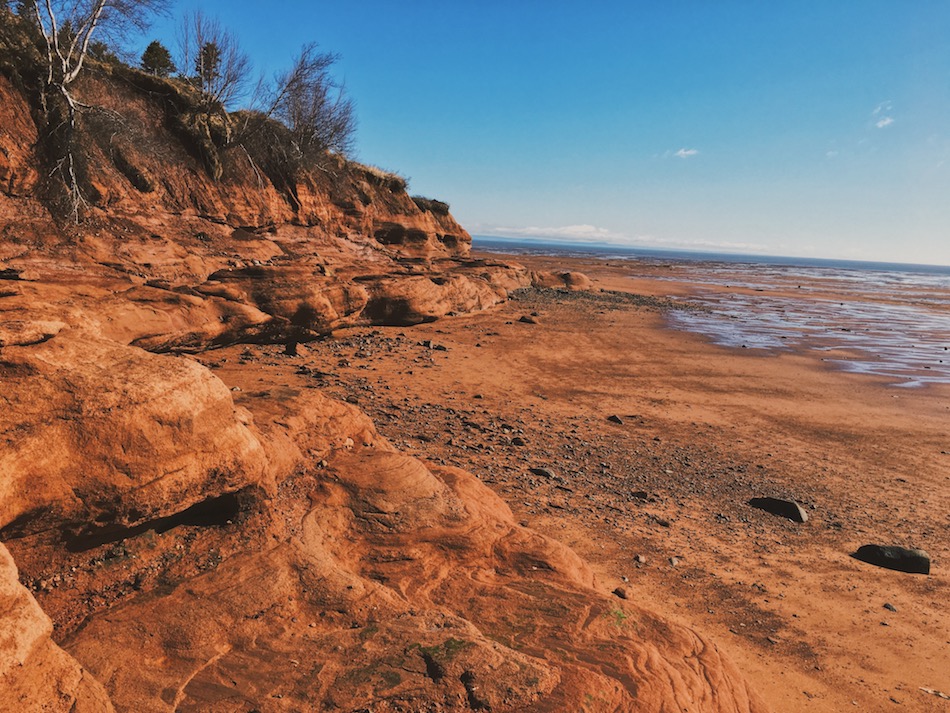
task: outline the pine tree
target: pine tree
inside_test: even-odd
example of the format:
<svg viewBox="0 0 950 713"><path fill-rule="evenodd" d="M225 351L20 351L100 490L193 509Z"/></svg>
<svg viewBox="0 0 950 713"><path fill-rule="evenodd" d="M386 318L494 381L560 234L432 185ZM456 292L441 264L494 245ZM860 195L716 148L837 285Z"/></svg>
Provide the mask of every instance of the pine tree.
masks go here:
<svg viewBox="0 0 950 713"><path fill-rule="evenodd" d="M141 67L145 71L158 76L166 77L177 70L169 51L163 44L156 40L150 43L143 53L140 62Z"/></svg>
<svg viewBox="0 0 950 713"><path fill-rule="evenodd" d="M222 53L217 43L212 40L203 44L200 49L196 58L195 69L202 86L205 91L211 91L220 77L221 76L220 69L222 58Z"/></svg>

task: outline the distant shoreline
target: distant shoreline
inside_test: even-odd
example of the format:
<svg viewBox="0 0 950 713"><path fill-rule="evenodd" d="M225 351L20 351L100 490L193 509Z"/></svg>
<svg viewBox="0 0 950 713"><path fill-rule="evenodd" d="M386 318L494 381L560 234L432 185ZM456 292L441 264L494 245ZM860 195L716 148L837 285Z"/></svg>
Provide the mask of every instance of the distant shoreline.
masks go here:
<svg viewBox="0 0 950 713"><path fill-rule="evenodd" d="M839 264L801 265L691 258L658 258L653 255L621 255L559 251L545 253L546 246L518 250L509 250L506 257L515 256L530 269L572 269L587 274L596 283L610 279L610 287L687 301L704 309L670 313L666 319L667 326L699 334L718 346L746 349L751 353L795 352L819 359L842 370L886 379L892 386L909 387L950 383L950 344L947 340L946 323L950 302L950 271L918 271L909 266ZM476 250L486 247L485 243L475 243Z"/></svg>
<svg viewBox="0 0 950 713"><path fill-rule="evenodd" d="M562 256L593 257L604 259L637 259L770 265L796 267L807 267L935 274L950 276L950 266L907 263L764 255L758 254L647 248L592 242L576 242L536 239L509 238L473 235L473 250L493 253Z"/></svg>

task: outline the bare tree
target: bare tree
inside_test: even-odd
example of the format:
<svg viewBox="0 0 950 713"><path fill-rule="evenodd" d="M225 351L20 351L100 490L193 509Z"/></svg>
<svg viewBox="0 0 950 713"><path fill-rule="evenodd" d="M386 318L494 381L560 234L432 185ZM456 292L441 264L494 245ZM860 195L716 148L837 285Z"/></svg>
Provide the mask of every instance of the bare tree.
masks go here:
<svg viewBox="0 0 950 713"><path fill-rule="evenodd" d="M70 87L80 74L93 46L93 37L97 34L106 34L118 39L132 31L145 30L152 15L166 10L168 0L30 0L20 5L27 16L36 26L42 38L46 57L46 89L61 97L66 105L64 121L66 133L64 145L65 149L57 169L61 171L71 197L73 218L78 220L78 213L82 198L80 193L71 143L76 121L77 104ZM51 114L47 105L47 115Z"/></svg>
<svg viewBox="0 0 950 713"><path fill-rule="evenodd" d="M339 58L337 54L320 52L316 43L309 43L303 46L289 70L279 73L270 81L259 80L251 101L251 111L244 114L245 121L238 133L237 141L241 141L257 132L271 119L277 119L290 130L290 137L298 154L302 158L330 150L342 154L347 153L352 147L355 124L354 108L351 100L346 97L343 86L335 81L329 71Z"/></svg>
<svg viewBox="0 0 950 713"><path fill-rule="evenodd" d="M291 130L291 135L303 155L331 150L344 155L351 149L355 127L355 117L352 101L345 96L343 86L335 82L328 69L338 60L338 55L318 52L316 44L308 44L303 47L290 70L278 77L274 105L274 115Z"/></svg>
<svg viewBox="0 0 950 713"><path fill-rule="evenodd" d="M208 17L199 11L186 17L179 29L179 66L183 75L189 66L195 71L194 78L202 95L205 112L209 113L217 108L226 108L245 93L251 78L252 64L247 54L243 52L238 41L232 33L223 27L217 19Z"/></svg>

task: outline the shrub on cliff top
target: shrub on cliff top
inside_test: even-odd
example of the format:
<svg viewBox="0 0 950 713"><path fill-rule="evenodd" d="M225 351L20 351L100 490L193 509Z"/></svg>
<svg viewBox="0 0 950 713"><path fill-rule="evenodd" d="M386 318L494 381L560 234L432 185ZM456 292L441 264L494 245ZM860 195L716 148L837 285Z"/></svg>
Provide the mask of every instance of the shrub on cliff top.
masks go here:
<svg viewBox="0 0 950 713"><path fill-rule="evenodd" d="M386 188L394 192L403 191L407 190L408 186L408 179L396 173L387 171L378 167L354 162L353 166L364 174L365 179L370 183Z"/></svg>
<svg viewBox="0 0 950 713"><path fill-rule="evenodd" d="M419 209L425 212L430 212L436 215L444 216L449 214L450 208L449 204L445 202L417 195L412 197L412 199Z"/></svg>

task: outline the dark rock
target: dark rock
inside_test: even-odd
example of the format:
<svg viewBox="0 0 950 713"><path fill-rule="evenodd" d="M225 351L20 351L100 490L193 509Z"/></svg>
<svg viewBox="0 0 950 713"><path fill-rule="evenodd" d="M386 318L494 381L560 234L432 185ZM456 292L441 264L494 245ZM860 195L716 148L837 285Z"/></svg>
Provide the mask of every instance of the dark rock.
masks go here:
<svg viewBox="0 0 950 713"><path fill-rule="evenodd" d="M551 470L547 468L543 467L534 467L529 469L532 474L549 479L554 480L560 480L556 474Z"/></svg>
<svg viewBox="0 0 950 713"><path fill-rule="evenodd" d="M530 315L522 315L518 321L523 323L532 324L540 324L537 318Z"/></svg>
<svg viewBox="0 0 950 713"><path fill-rule="evenodd" d="M897 613L897 609L893 604L889 603L886 603L883 606L886 610Z"/></svg>
<svg viewBox="0 0 950 713"><path fill-rule="evenodd" d="M807 514L797 502L793 501L770 497L757 497L749 500L748 504L753 507L790 520L801 523L806 522L808 518Z"/></svg>
<svg viewBox="0 0 950 713"><path fill-rule="evenodd" d="M910 573L930 574L930 557L925 551L918 549L913 549L896 546L864 545L851 555L855 559L884 568Z"/></svg>
<svg viewBox="0 0 950 713"><path fill-rule="evenodd" d="M625 600L628 599L626 589L622 587L617 587L611 592L616 596L621 599Z"/></svg>
<svg viewBox="0 0 950 713"><path fill-rule="evenodd" d="M621 417L615 414L610 416L607 419L608 421L616 424L621 425L623 424L623 421Z"/></svg>
<svg viewBox="0 0 950 713"><path fill-rule="evenodd" d="M526 445L526 441L522 437L516 436L510 440L511 445L515 446L522 447Z"/></svg>

